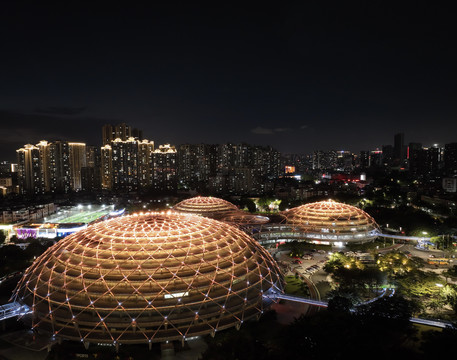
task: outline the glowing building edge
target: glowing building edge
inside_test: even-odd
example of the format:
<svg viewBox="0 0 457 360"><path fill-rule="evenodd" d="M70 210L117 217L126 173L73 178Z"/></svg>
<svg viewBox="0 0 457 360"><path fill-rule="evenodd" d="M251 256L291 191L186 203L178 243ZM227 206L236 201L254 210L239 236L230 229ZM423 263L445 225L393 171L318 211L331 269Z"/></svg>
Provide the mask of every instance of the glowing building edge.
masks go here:
<svg viewBox="0 0 457 360"><path fill-rule="evenodd" d="M353 206L337 202L330 200L311 203L287 210L281 213L283 219L280 224L271 223L259 226L251 226L246 230L262 243L273 243L279 240L284 241L304 240L317 243L339 245L350 243L360 243L372 241L379 236L379 227L373 218L362 210Z"/></svg>

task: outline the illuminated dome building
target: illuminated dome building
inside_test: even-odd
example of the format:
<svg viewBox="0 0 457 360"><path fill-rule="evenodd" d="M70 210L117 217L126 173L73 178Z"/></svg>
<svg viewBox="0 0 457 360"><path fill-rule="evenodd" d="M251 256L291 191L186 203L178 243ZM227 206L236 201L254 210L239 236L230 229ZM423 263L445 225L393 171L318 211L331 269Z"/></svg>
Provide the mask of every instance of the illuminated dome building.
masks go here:
<svg viewBox="0 0 457 360"><path fill-rule="evenodd" d="M356 207L331 200L316 202L307 204L282 212L282 214L285 218L285 223L292 228L294 232L302 234L304 238L323 243L342 243L365 242L374 240L378 235L378 226L374 219L362 210Z"/></svg>
<svg viewBox="0 0 457 360"><path fill-rule="evenodd" d="M54 337L84 342L87 347L89 343L121 344L162 342L172 340L184 340L188 337L209 334L214 335L216 331L240 325L246 320L260 315L267 304L263 299L263 295L282 291L283 281L276 263L266 251L244 232L225 223L199 216L171 212L138 214L116 218L95 224L63 239L50 248L29 267L14 292L13 299L32 308L31 321L33 329L50 334Z"/></svg>
<svg viewBox="0 0 457 360"><path fill-rule="evenodd" d="M181 212L200 215L211 218L219 219L231 213L239 212L239 209L233 204L225 200L219 198L213 197L204 197L198 196L188 199L184 200L180 202L173 207L173 210Z"/></svg>

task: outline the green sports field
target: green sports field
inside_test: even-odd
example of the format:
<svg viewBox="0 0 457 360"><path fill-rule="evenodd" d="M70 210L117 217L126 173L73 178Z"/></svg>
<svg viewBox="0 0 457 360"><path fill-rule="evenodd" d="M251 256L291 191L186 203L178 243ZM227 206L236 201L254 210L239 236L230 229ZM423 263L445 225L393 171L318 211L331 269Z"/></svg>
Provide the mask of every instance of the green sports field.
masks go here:
<svg viewBox="0 0 457 360"><path fill-rule="evenodd" d="M46 222L51 223L61 223L59 224L68 223L89 223L98 219L108 214L114 210L114 206L110 205L110 206L81 205L76 207L67 208L59 210L57 214L53 215L52 217L46 218Z"/></svg>

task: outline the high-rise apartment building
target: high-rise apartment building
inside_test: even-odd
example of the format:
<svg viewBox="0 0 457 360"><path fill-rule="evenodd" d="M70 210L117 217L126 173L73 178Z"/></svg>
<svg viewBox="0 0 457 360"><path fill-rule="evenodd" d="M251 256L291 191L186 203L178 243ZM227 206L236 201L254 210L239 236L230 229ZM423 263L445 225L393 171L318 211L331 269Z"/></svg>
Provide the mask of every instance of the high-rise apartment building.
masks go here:
<svg viewBox="0 0 457 360"><path fill-rule="evenodd" d="M278 177L281 172L281 154L272 147L254 146L245 143L239 144L227 143L218 145L200 144L183 144L178 147L178 171L180 184L188 188L213 191L219 193L248 193L261 191L266 177Z"/></svg>
<svg viewBox="0 0 457 360"><path fill-rule="evenodd" d="M425 160L425 152L423 148L421 143L409 143L408 149L407 151L407 155L409 167L409 171L413 174L418 174L423 173L423 168Z"/></svg>
<svg viewBox="0 0 457 360"><path fill-rule="evenodd" d="M447 175L457 175L457 143L448 143L450 144L445 144L444 153L444 169Z"/></svg>
<svg viewBox="0 0 457 360"><path fill-rule="evenodd" d="M51 147L49 142L42 140L35 146L39 149L41 166L42 178L42 187L43 192L47 192L51 191L51 178L50 155L50 149Z"/></svg>
<svg viewBox="0 0 457 360"><path fill-rule="evenodd" d="M49 162L50 166L51 192L64 193L68 193L71 189L71 177L70 154L70 147L68 142L64 141L53 141L49 146L50 150L49 153L50 158Z"/></svg>
<svg viewBox="0 0 457 360"><path fill-rule="evenodd" d="M86 146L86 166L81 168L81 178L82 190L86 191L97 190L101 189L101 159L100 148L93 146Z"/></svg>
<svg viewBox="0 0 457 360"><path fill-rule="evenodd" d="M370 167L375 168L381 168L383 165L383 151L378 149L370 151Z"/></svg>
<svg viewBox="0 0 457 360"><path fill-rule="evenodd" d="M78 191L82 190L82 186L81 171L82 168L86 167L86 145L87 144L83 143L69 142L70 158L70 167L71 187L73 191Z"/></svg>
<svg viewBox="0 0 457 360"><path fill-rule="evenodd" d="M138 141L131 137L124 141L118 138L111 143L112 151L112 165L113 189L118 190L134 191L138 189L139 185L139 154Z"/></svg>
<svg viewBox="0 0 457 360"><path fill-rule="evenodd" d="M127 141L131 137L135 138L136 140L143 141L143 135L142 130L137 129L130 126L124 123L121 123L116 125L106 124L102 127L102 146L106 145L110 145L112 141L116 139L120 139L123 141Z"/></svg>
<svg viewBox="0 0 457 360"><path fill-rule="evenodd" d="M115 125L107 124L102 127L102 146L109 144L116 139L121 139L119 140L125 141L132 137L132 128L128 125L124 123Z"/></svg>
<svg viewBox="0 0 457 360"><path fill-rule="evenodd" d="M44 192L44 185L40 152L39 148L30 144L26 144L24 147L17 150L18 176L19 191L22 193L35 194L39 194Z"/></svg>
<svg viewBox="0 0 457 360"><path fill-rule="evenodd" d="M353 169L354 165L354 156L350 151L346 151L342 150L340 151L336 151L337 156L336 161L336 165L337 165L336 169L340 171L350 171Z"/></svg>
<svg viewBox="0 0 457 360"><path fill-rule="evenodd" d="M113 179L112 156L112 146L107 144L101 147L101 183L102 189L111 190L113 186Z"/></svg>
<svg viewBox="0 0 457 360"><path fill-rule="evenodd" d="M101 147L100 152L101 184L102 188L108 190L136 191L141 188L146 188L152 186L153 182L153 164L154 142L145 139L141 141L133 137L130 137L125 140L118 138Z"/></svg>
<svg viewBox="0 0 457 360"><path fill-rule="evenodd" d="M148 141L146 139L138 142L138 167L139 171L138 175L139 179L139 187L144 188L150 187L153 183L153 165L154 141Z"/></svg>
<svg viewBox="0 0 457 360"><path fill-rule="evenodd" d="M327 151L317 150L319 151L314 151L313 156L313 169L316 170L325 170L336 169L338 164L337 160L338 156L336 151L334 150Z"/></svg>
<svg viewBox="0 0 457 360"><path fill-rule="evenodd" d="M179 179L180 182L183 186L195 189L201 189L206 187L208 179L216 173L217 161L218 158L217 153L217 146L206 144L182 144L177 148L178 163L177 163Z"/></svg>
<svg viewBox="0 0 457 360"><path fill-rule="evenodd" d="M18 162L18 182L21 193L39 194L49 192L61 192L65 193L71 190L78 191L82 189L81 174L81 169L86 166L86 147L84 143L71 143L64 141L57 141L49 142L42 140L36 146L28 144L22 148L17 150Z"/></svg>
<svg viewBox="0 0 457 360"><path fill-rule="evenodd" d="M404 133L396 133L394 137L394 142L393 165L396 166L403 166L406 158L406 147L404 143Z"/></svg>
<svg viewBox="0 0 457 360"><path fill-rule="evenodd" d="M394 147L391 145L383 145L382 148L382 156L383 160L382 160L385 167L389 167L392 166L393 162L394 154Z"/></svg>
<svg viewBox="0 0 457 360"><path fill-rule="evenodd" d="M357 161L358 166L362 169L375 168L381 168L383 165L383 153L381 150L377 149L376 150L366 151L361 151Z"/></svg>
<svg viewBox="0 0 457 360"><path fill-rule="evenodd" d="M177 151L175 147L169 144L159 145L159 148L155 149L153 155L153 186L154 190L159 191L174 192L177 188Z"/></svg>
<svg viewBox="0 0 457 360"><path fill-rule="evenodd" d="M366 169L370 167L370 151L360 151L360 153L358 161L358 166L362 169Z"/></svg>

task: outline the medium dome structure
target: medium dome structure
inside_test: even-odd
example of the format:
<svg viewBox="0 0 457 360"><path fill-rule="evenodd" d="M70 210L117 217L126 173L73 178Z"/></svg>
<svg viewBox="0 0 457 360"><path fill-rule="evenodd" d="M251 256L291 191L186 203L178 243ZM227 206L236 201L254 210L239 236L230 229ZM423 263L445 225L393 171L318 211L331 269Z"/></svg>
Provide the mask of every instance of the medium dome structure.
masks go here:
<svg viewBox="0 0 457 360"><path fill-rule="evenodd" d="M282 291L283 281L279 269L269 253L243 232L227 224L199 216L170 212L138 214L116 218L95 224L63 239L47 250L26 270L13 295L14 300L27 305L32 311L31 320L33 328L60 338L90 343L103 343L118 344L163 342L169 340L184 340L188 337L214 333L219 330L241 325L247 319L260 316L265 306L263 295L272 291Z"/></svg>
<svg viewBox="0 0 457 360"><path fill-rule="evenodd" d="M352 242L364 242L374 240L378 235L378 225L372 217L362 210L354 206L330 200L307 204L287 210L282 213L287 224L294 227L296 231L302 232L309 239L327 242L341 242L345 243Z"/></svg>
<svg viewBox="0 0 457 360"><path fill-rule="evenodd" d="M187 199L180 202L173 207L173 210L186 213L195 214L201 215L206 217L219 219L231 213L239 212L239 209L233 204L225 200L215 197L206 197L198 196L191 198Z"/></svg>

